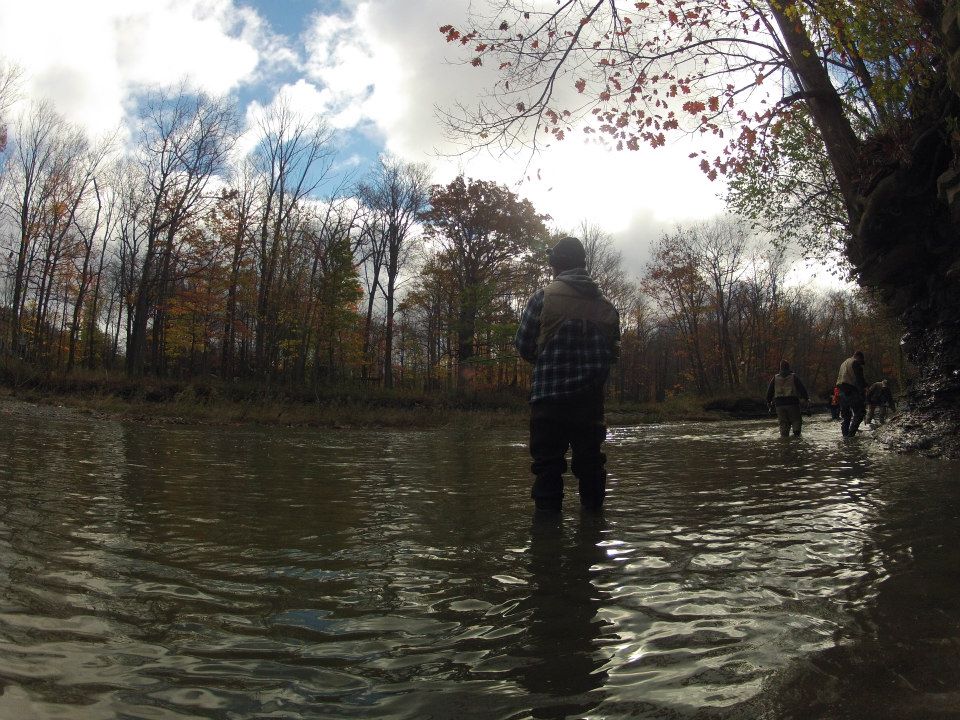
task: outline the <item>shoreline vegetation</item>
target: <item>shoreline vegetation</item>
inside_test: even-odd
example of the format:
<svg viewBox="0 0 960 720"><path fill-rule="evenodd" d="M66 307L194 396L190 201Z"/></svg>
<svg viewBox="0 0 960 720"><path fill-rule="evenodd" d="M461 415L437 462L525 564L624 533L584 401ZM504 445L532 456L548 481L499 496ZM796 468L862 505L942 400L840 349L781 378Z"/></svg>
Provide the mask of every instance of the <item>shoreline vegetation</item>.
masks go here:
<svg viewBox="0 0 960 720"><path fill-rule="evenodd" d="M402 389L391 390L335 387L312 390L252 382L225 383L218 380L131 379L99 373L67 376L24 369L14 373L9 366L0 376L0 402L16 401L40 405L63 407L97 418L156 424L225 425L261 425L333 428L371 427L424 429L463 424L479 428L524 427L528 417L528 404L521 392L426 393ZM756 398L705 398L683 395L657 403L620 402L613 399L607 400L608 425L628 425L680 421L716 421L767 417L765 403Z"/></svg>

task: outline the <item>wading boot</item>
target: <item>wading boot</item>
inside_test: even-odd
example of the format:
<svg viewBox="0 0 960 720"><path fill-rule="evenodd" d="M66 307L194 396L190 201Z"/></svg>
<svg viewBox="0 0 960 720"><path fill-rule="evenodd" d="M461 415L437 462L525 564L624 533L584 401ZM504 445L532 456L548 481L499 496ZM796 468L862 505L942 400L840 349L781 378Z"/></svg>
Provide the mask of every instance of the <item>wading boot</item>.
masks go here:
<svg viewBox="0 0 960 720"><path fill-rule="evenodd" d="M562 475L549 474L551 475L540 475L535 478L531 492L531 496L534 500L537 513L558 513L562 510L563 490L563 484Z"/></svg>

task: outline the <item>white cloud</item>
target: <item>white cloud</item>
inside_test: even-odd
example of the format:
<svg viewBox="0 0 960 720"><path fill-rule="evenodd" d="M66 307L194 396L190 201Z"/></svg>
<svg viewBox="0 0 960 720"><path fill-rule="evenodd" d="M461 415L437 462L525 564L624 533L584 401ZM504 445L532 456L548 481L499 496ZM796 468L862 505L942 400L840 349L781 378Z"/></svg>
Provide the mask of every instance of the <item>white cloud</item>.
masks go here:
<svg viewBox="0 0 960 720"><path fill-rule="evenodd" d="M649 247L663 229L683 220L701 219L721 212L724 204L717 197L723 186L708 181L688 155L693 149L682 142L666 148L617 153L599 144L572 138L555 144L533 160L523 153L498 158L487 154L456 155L454 147L445 141L436 108L452 108L458 101L471 104L491 85L495 74L487 67L475 68L461 62L460 45L447 45L438 30L441 24L463 22L467 1L423 0L413 3L390 0L354 0L350 17L317 17L309 34L307 68L310 75L332 92L340 121L371 125L388 151L411 161L428 161L435 169L438 182L445 182L461 172L471 177L501 182L533 202L539 211L551 214L557 227L574 228L584 219L612 233L634 272L639 272L647 258Z"/></svg>
<svg viewBox="0 0 960 720"><path fill-rule="evenodd" d="M10 0L0 0L0 48L7 59L21 65L26 72L25 94L33 98L50 98L65 116L99 133L119 125L130 93L145 85L173 85L186 78L191 84L215 94L227 93L252 77L260 62L280 63L285 57L282 47L270 36L254 12L236 8L231 0L98 0L94 2L71 2L67 0L33 0L27 3Z"/></svg>
<svg viewBox="0 0 960 720"><path fill-rule="evenodd" d="M430 162L440 183L459 174L504 183L552 216L558 227L575 228L583 219L612 233L637 272L659 232L679 220L704 218L721 210L720 184L707 182L683 145L618 153L582 141L575 134L533 159L523 154L506 157L456 155L445 139L435 109L453 107L459 100L470 105L494 82L495 70L462 63L461 45L445 43L437 27L446 23L462 24L470 0L342 0L346 12L336 15L315 14L300 39L276 37L254 9L237 5L238 0L99 0L85 3L66 0L0 0L0 47L7 58L22 65L27 73L25 92L33 98L51 98L63 114L99 133L120 124L133 92L144 86L174 84L186 77L193 84L216 94L249 88L268 95L281 94L301 113L322 115L333 129L364 134L373 144L408 160ZM249 123L263 107L257 102L246 109Z"/></svg>

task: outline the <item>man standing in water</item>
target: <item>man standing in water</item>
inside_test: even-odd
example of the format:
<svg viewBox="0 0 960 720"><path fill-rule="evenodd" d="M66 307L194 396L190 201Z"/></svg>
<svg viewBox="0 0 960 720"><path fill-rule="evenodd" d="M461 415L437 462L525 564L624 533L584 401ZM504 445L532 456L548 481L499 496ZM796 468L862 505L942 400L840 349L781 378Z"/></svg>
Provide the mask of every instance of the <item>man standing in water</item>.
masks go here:
<svg viewBox="0 0 960 720"><path fill-rule="evenodd" d="M611 364L617 359L620 337L619 314L586 271L585 248L577 238L564 237L550 251L548 259L555 278L546 288L537 291L528 301L522 315L515 342L519 355L534 365L531 387L530 453L533 459L531 469L535 477L531 494L538 512L560 512L563 495L563 474L567 468L565 457L568 447L572 449L572 472L577 477L581 506L588 510L599 510L604 502L606 481L605 456L600 450L606 434L604 415L604 388Z"/></svg>
<svg viewBox="0 0 960 720"><path fill-rule="evenodd" d="M841 364L836 384L840 391L841 434L845 437L851 437L855 435L865 414L865 394L866 384L863 372L864 360L864 354L858 350Z"/></svg>
<svg viewBox="0 0 960 720"><path fill-rule="evenodd" d="M778 418L781 437L787 438L792 427L793 436L801 436L802 418L800 403L808 401L808 393L799 378L791 371L789 363L785 360L780 362L780 371L769 383L766 400L768 405L775 405Z"/></svg>

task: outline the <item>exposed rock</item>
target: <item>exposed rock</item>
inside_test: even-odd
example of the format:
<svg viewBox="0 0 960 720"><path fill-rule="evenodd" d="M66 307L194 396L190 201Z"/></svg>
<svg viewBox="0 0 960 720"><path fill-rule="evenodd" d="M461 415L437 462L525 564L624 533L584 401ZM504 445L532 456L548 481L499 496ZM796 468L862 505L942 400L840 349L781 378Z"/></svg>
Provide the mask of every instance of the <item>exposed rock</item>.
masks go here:
<svg viewBox="0 0 960 720"><path fill-rule="evenodd" d="M885 427L881 436L893 449L960 458L960 0L947 0L942 18L943 45L948 82L910 100L917 111L915 124L896 139L902 148L894 157L882 151L884 138L872 141L862 161L865 179L861 220L847 251L860 284L878 290L886 305L899 315L907 332L901 346L918 370L918 378L908 390L905 406L895 422Z"/></svg>

